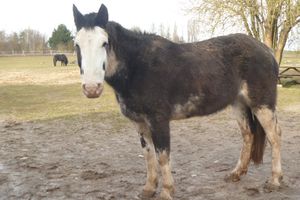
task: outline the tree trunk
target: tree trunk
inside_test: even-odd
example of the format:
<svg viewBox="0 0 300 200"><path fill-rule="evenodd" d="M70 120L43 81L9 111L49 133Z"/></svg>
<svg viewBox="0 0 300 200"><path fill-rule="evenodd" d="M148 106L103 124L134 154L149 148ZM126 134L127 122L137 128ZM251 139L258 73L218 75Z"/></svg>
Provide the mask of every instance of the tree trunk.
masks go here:
<svg viewBox="0 0 300 200"><path fill-rule="evenodd" d="M280 48L278 45L278 47L275 51L275 58L278 64L280 65L282 60L282 58L284 47L280 45Z"/></svg>
<svg viewBox="0 0 300 200"><path fill-rule="evenodd" d="M273 49L273 34L270 30L266 29L265 28L264 42L269 48Z"/></svg>
<svg viewBox="0 0 300 200"><path fill-rule="evenodd" d="M282 56L284 48L288 38L289 33L292 27L290 26L286 26L281 30L277 44L277 48L275 50L275 58L279 65L281 64Z"/></svg>

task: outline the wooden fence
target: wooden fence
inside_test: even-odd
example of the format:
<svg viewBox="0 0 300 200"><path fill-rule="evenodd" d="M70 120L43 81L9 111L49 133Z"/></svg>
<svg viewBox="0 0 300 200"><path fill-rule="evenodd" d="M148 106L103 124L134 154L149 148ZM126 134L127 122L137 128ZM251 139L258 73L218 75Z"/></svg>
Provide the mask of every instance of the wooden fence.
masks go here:
<svg viewBox="0 0 300 200"><path fill-rule="evenodd" d="M55 54L63 54L61 53L68 55L76 55L75 52L71 51L67 51L49 50L45 50L41 51L0 51L0 57L11 56L51 56Z"/></svg>
<svg viewBox="0 0 300 200"><path fill-rule="evenodd" d="M280 70L278 78L279 83L282 83L282 79L289 78L295 78L300 77L300 65L295 64L293 65L281 65L279 69L280 69Z"/></svg>

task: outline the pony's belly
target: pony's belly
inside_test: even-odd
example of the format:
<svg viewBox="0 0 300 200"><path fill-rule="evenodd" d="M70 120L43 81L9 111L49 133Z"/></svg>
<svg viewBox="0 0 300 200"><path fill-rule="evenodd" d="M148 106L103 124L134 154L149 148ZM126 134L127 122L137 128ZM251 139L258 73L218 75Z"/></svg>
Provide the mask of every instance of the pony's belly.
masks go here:
<svg viewBox="0 0 300 200"><path fill-rule="evenodd" d="M174 120L184 119L196 116L202 116L211 114L219 111L225 108L229 105L233 103L233 100L230 98L223 99L222 100L218 100L222 98L217 98L209 101L201 96L194 96L189 98L189 99L186 103L182 104L175 104L173 107L171 115L171 119Z"/></svg>
<svg viewBox="0 0 300 200"><path fill-rule="evenodd" d="M194 95L195 96L190 96L186 102L182 104L177 104L173 105L173 107L171 115L171 119L174 120L183 119L191 117L197 115L196 113L198 113L199 109L199 105L200 107L202 100L203 102L203 97Z"/></svg>

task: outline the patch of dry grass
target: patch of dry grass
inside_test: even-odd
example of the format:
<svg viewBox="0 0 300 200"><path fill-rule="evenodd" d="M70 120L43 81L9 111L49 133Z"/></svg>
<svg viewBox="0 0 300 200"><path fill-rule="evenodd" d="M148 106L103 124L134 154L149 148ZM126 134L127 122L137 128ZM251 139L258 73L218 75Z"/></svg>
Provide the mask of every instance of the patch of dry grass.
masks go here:
<svg viewBox="0 0 300 200"><path fill-rule="evenodd" d="M61 117L66 118L78 115L86 115L92 113L103 113L115 115L119 115L119 110L112 89L106 85L101 98L95 99L87 99L82 93L78 66L72 65L65 67L53 67L51 56L36 56L34 57L0 57L0 120L17 120L21 121L42 120L48 120ZM68 57L71 61L76 58Z"/></svg>
<svg viewBox="0 0 300 200"><path fill-rule="evenodd" d="M54 67L52 61L52 56L33 56L31 57L0 57L0 84L3 85L50 85L79 83L80 81L79 71L77 66L73 64L63 67L60 66ZM74 62L75 58L74 56L69 56L69 61ZM56 63L59 65L61 63Z"/></svg>
<svg viewBox="0 0 300 200"><path fill-rule="evenodd" d="M299 112L300 114L300 85L296 85L289 88L278 88L278 108L281 109L293 112Z"/></svg>

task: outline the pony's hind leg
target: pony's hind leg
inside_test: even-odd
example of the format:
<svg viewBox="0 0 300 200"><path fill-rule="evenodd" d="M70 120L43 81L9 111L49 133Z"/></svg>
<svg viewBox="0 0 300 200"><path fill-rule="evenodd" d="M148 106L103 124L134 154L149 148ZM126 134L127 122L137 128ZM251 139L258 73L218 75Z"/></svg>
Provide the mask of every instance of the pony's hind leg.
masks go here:
<svg viewBox="0 0 300 200"><path fill-rule="evenodd" d="M240 176L247 173L248 167L250 161L253 142L254 136L251 132L251 127L249 118L251 114L250 108L243 104L238 102L234 105L233 106L233 110L236 116L238 124L240 128L243 138L243 145L240 154L240 156L235 168L233 170L226 178L226 180L236 181L240 181Z"/></svg>
<svg viewBox="0 0 300 200"><path fill-rule="evenodd" d="M271 109L266 106L262 106L262 107L255 109L254 112L256 116L263 128L266 134L268 140L271 145L272 151L272 177L267 186L272 188L273 187L279 187L280 185L280 180L282 179L283 173L282 175L281 160L281 152L280 154L281 148L281 130L278 124L276 115L275 110Z"/></svg>
<svg viewBox="0 0 300 200"><path fill-rule="evenodd" d="M142 196L146 198L151 197L155 194L158 184L157 167L158 163L156 157L155 149L152 140L151 133L147 124L145 123L136 123L137 130L140 136L141 146L142 146L145 159L147 168L147 180L145 186L144 185Z"/></svg>
<svg viewBox="0 0 300 200"><path fill-rule="evenodd" d="M56 66L56 63L57 61L55 57L53 59L53 65Z"/></svg>

